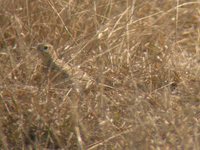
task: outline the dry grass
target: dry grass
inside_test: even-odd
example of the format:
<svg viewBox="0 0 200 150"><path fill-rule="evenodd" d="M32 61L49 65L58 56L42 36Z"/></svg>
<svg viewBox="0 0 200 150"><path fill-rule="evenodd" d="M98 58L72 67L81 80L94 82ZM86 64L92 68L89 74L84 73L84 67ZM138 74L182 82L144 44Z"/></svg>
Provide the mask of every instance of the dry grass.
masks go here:
<svg viewBox="0 0 200 150"><path fill-rule="evenodd" d="M200 149L200 52L200 24L199 20L200 14L200 2L193 0L168 0L164 1L158 0L147 1L141 0L108 0L81 0L36 0L32 1L14 0L0 0L0 104L0 149L85 149L89 150L104 149L108 150L117 149ZM55 46L52 55L61 59L66 63L78 66L95 80L95 84L89 89L76 96L68 96L69 89L56 88L52 83L37 85L32 82L32 77L39 60L32 47L42 42L47 42Z"/></svg>

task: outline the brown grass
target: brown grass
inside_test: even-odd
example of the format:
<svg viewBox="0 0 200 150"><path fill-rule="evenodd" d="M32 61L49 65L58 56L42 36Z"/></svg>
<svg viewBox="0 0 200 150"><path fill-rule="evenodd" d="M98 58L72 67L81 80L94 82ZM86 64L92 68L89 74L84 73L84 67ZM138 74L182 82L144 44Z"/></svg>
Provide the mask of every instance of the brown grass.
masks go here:
<svg viewBox="0 0 200 150"><path fill-rule="evenodd" d="M102 0L97 1L93 0L36 0L32 1L14 0L0 0L0 104L0 149L85 149L89 150L104 149L108 150L115 149L121 150L128 149L200 149L200 47L200 21L200 2L193 0L168 0L164 1L158 0L147 1L141 0L116 0L112 1ZM32 85L32 76L39 61L32 47L42 42L47 42L55 46L52 54L61 59L65 62L81 68L95 80L95 86L83 92L81 96L69 97L69 90L56 88L52 84Z"/></svg>

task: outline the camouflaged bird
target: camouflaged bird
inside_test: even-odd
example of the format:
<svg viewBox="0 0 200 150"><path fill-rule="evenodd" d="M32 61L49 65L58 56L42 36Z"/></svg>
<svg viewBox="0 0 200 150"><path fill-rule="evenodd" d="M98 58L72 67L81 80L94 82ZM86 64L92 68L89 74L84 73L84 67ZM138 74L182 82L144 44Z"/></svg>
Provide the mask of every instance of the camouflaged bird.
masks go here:
<svg viewBox="0 0 200 150"><path fill-rule="evenodd" d="M78 67L71 66L67 64L62 64L64 63L58 60L54 60L49 52L49 50L53 48L53 46L49 44L41 43L42 44L38 44L36 50L39 55L41 62L39 72L45 75L49 75L47 77L53 82L58 84L61 82L67 84L72 84L76 86L77 87L81 87L81 89L86 89L93 83L93 79L90 77L83 71Z"/></svg>

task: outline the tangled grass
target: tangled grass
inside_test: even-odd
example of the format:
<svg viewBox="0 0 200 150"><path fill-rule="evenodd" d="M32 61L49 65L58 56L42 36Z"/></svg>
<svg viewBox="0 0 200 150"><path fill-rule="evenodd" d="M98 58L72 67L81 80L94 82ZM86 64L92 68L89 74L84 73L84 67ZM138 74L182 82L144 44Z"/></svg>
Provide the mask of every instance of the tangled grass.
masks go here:
<svg viewBox="0 0 200 150"><path fill-rule="evenodd" d="M43 0L26 1L20 0L0 0L0 93L0 149L85 149L89 150L104 149L200 149L200 67L200 35L199 30L200 2L193 0L169 0L165 1L157 0L148 1L138 0L108 0L95 1L91 0ZM59 58L67 64L78 66L96 82L92 87L74 96L69 96L69 89L56 88L53 83L33 84L33 74L37 73L36 67L40 61L34 51L33 47L42 42L47 42L55 47L51 53L55 58Z"/></svg>

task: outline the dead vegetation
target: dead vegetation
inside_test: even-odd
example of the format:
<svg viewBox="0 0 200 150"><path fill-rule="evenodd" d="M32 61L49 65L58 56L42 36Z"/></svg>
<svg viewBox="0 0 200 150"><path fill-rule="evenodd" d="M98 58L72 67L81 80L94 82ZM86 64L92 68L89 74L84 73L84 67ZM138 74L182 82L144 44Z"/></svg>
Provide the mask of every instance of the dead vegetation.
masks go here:
<svg viewBox="0 0 200 150"><path fill-rule="evenodd" d="M129 0L102 1L86 0L43 0L26 1L18 0L0 0L0 111L0 149L86 149L90 150L103 149L200 149L200 71L199 24L200 2L188 0L169 0L165 1L157 0L148 1L138 0L133 1ZM41 84L33 84L32 77L36 70L39 59L33 48L38 44L44 42L50 43L54 48L51 55L65 63L79 68L90 76L96 83L90 88L77 93L69 88L61 88L57 87L47 79Z"/></svg>

